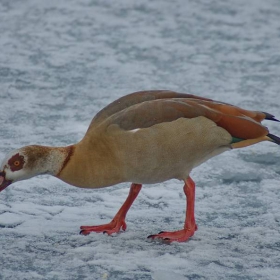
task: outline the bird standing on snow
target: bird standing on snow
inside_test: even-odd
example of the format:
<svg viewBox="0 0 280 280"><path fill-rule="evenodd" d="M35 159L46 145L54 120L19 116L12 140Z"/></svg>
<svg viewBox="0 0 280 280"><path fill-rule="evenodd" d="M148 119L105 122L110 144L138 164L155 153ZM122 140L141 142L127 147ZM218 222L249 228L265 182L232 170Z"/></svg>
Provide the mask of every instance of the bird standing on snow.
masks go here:
<svg viewBox="0 0 280 280"><path fill-rule="evenodd" d="M261 121L265 119L277 121L272 115L262 112L245 110L231 105L192 95L166 91L144 91L130 94L121 98L110 104L98 113L93 119L84 137L79 143L65 147L50 147L34 145L23 147L8 154L0 168L0 192L12 183L42 174L50 174L72 185L83 188L100 188L114 185L123 182L132 182L129 194L126 200L111 222L105 225L93 226L81 226L81 234L87 235L91 232L106 232L110 234L126 229L125 217L130 207L140 191L143 184L159 183L174 178L184 181L184 191L187 203L185 224L182 230L171 232L162 232L148 237L157 238L169 241L185 241L193 235L197 228L194 215L195 184L189 175L192 169L214 156L232 149L245 147L263 141L269 141L280 144L280 138L269 133L268 129L262 125Z"/></svg>

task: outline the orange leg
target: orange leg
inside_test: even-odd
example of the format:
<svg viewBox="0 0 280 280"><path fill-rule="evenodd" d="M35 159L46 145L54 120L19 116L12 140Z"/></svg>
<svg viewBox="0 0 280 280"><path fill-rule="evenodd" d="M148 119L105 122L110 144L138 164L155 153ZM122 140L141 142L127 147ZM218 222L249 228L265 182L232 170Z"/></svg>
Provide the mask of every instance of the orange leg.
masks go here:
<svg viewBox="0 0 280 280"><path fill-rule="evenodd" d="M126 230L126 226L125 219L126 215L132 204L141 190L142 186L141 184L133 184L135 183L131 184L131 185L129 194L126 200L113 219L110 223L102 225L96 226L81 226L80 229L81 229L80 234L87 235L91 232L101 232L106 233L110 235L119 232L122 228L122 230Z"/></svg>
<svg viewBox="0 0 280 280"><path fill-rule="evenodd" d="M148 238L154 239L157 238L169 242L177 241L178 242L183 242L187 240L192 236L193 236L195 231L197 230L197 226L195 222L194 212L195 196L195 184L193 180L189 177L185 181L184 190L184 194L185 192L187 202L186 211L186 217L184 227L184 229L172 232L161 232L158 234L148 236Z"/></svg>

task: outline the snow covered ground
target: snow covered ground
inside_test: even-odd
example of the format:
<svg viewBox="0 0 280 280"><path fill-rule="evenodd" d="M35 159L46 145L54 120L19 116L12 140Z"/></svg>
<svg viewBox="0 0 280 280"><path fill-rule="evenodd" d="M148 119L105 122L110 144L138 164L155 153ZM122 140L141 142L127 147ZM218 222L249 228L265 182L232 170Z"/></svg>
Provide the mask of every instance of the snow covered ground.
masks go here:
<svg viewBox="0 0 280 280"><path fill-rule="evenodd" d="M246 108L267 111L280 117L280 5L278 0L219 1L215 0L146 0L142 1L120 0L50 0L46 1L28 0L0 0L0 160L11 150L31 143L60 146L77 142L84 134L93 116L105 105L124 94L145 89L168 89L191 93L235 104ZM72 187L52 177L44 176L14 184L0 194L0 279L109 279L151 279L155 280L186 279L280 279L280 148L267 142L241 150L228 152L203 164L192 173L197 184L196 211L198 231L187 243L167 245L147 240L148 235L164 230L180 229L184 220L185 200L180 182L174 180L158 185L145 186L128 215L126 232L113 237L100 234L79 236L79 226L104 223L112 218L126 197L129 187L125 184L99 190L85 190ZM266 122L272 132L280 136L280 123Z"/></svg>

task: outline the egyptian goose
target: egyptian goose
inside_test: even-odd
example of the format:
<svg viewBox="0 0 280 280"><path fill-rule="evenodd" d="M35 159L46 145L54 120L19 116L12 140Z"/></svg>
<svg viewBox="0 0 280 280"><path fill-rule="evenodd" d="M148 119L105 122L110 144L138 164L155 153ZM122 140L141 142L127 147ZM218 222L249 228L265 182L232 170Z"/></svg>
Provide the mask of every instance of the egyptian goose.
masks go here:
<svg viewBox="0 0 280 280"><path fill-rule="evenodd" d="M125 217L130 207L140 191L143 184L159 183L174 178L184 181L184 191L187 203L185 224L182 230L171 232L162 232L148 236L153 239L157 238L169 242L176 241L180 242L188 240L193 235L197 228L194 214L195 184L189 175L192 169L212 157L232 149L245 147L263 141L270 141L280 145L280 138L269 133L268 129L262 125L261 121L265 119L277 121L273 115L264 112L250 111L224 103L201 97L169 91L156 91L146 91L133 93L123 97L110 104L98 113L93 119L83 139L76 144L65 147L50 147L34 145L23 147L9 153L0 167L0 192L12 183L42 174L50 174L72 185L82 188L99 188L111 186L123 182L132 182L128 197L111 222L105 225L81 227L81 234L87 235L91 232L105 232L110 235L126 229Z"/></svg>

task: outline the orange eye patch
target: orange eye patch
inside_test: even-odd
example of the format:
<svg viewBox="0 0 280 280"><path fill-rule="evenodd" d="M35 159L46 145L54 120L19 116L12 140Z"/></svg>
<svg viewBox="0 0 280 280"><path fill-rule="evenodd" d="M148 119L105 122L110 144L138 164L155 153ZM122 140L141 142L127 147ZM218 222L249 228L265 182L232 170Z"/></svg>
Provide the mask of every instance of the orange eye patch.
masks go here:
<svg viewBox="0 0 280 280"><path fill-rule="evenodd" d="M14 163L14 166L19 166L20 165L20 161L16 160Z"/></svg>

